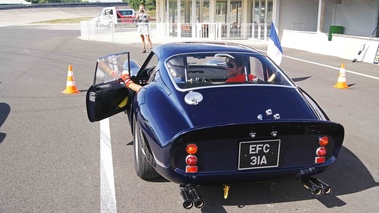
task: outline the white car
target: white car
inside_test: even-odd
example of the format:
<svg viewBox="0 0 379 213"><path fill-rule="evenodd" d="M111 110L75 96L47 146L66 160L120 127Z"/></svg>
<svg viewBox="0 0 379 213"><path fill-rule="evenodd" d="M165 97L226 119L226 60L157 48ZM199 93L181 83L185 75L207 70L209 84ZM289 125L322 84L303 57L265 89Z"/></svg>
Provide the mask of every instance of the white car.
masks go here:
<svg viewBox="0 0 379 213"><path fill-rule="evenodd" d="M96 25L98 27L110 27L113 23L114 25L121 24L130 24L134 23L135 17L135 13L134 9L128 9L112 7L105 7L107 8L103 8L101 14L97 17L93 19L93 21Z"/></svg>

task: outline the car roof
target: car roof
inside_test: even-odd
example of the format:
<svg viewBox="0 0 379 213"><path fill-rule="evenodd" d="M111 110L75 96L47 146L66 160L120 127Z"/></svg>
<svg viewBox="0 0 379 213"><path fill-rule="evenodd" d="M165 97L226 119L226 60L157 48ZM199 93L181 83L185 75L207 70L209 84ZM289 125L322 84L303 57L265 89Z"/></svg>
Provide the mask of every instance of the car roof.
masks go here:
<svg viewBox="0 0 379 213"><path fill-rule="evenodd" d="M134 12L134 9L130 8L116 8L116 10L133 10Z"/></svg>
<svg viewBox="0 0 379 213"><path fill-rule="evenodd" d="M134 9L118 8L117 7L116 11L130 11L134 12Z"/></svg>
<svg viewBox="0 0 379 213"><path fill-rule="evenodd" d="M158 55L159 58L164 59L177 54L188 54L202 52L220 52L220 53L224 52L228 53L229 52L251 53L261 54L256 50L250 47L240 44L233 43L213 42L175 42L173 43L168 43L162 44L154 48L154 53Z"/></svg>

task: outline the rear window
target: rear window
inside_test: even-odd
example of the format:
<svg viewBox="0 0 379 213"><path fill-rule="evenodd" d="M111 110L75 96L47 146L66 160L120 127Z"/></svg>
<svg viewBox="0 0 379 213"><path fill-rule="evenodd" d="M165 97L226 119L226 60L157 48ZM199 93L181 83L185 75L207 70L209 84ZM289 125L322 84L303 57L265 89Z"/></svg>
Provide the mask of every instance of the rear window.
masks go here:
<svg viewBox="0 0 379 213"><path fill-rule="evenodd" d="M292 83L280 69L264 56L259 54L224 53L195 53L197 54L184 55L177 55L165 60L166 67L174 82L180 89L208 86L213 86L223 84L240 84L242 83L257 84L292 85Z"/></svg>
<svg viewBox="0 0 379 213"><path fill-rule="evenodd" d="M131 15L135 14L134 13L134 10L120 10L119 13L124 16Z"/></svg>

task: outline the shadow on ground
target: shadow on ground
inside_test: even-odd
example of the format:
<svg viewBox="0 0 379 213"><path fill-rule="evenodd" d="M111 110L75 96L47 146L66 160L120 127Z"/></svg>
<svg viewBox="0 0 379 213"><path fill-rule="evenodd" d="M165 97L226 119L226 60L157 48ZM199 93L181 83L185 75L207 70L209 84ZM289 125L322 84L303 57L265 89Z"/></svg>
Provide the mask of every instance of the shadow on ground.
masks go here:
<svg viewBox="0 0 379 213"><path fill-rule="evenodd" d="M9 105L5 103L0 103L0 129L5 122L9 114L11 109ZM1 132L0 130L0 142L1 144L4 140L6 136L6 134Z"/></svg>
<svg viewBox="0 0 379 213"><path fill-rule="evenodd" d="M226 212L223 206L237 206L240 208L251 205L277 203L298 201L310 199L317 199L325 206L329 208L337 207L346 205L347 204L336 196L355 193L374 187L379 186L363 163L359 159L355 154L343 146L337 161L329 171L317 176L322 180L331 185L333 190L330 195L324 195L318 198L314 198L309 191L304 189L302 185L296 180L290 180L275 182L272 186L272 183L268 183L231 186L228 199L223 198L223 186L208 186L198 187L207 205L200 211L205 212Z"/></svg>

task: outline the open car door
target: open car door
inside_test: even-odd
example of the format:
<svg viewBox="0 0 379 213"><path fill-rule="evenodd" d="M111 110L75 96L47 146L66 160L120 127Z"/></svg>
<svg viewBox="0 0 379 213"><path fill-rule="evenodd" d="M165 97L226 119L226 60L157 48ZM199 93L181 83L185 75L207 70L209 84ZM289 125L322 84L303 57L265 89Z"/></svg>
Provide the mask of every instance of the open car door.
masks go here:
<svg viewBox="0 0 379 213"><path fill-rule="evenodd" d="M98 121L128 109L130 105L131 99L129 96L129 90L121 80L121 75L124 73L132 74L137 69L139 64L135 62L130 62L130 52L123 52L121 53L113 54L102 57L97 60L93 85L88 90L86 96L86 104L88 119L92 122ZM130 67L132 63L134 66Z"/></svg>

